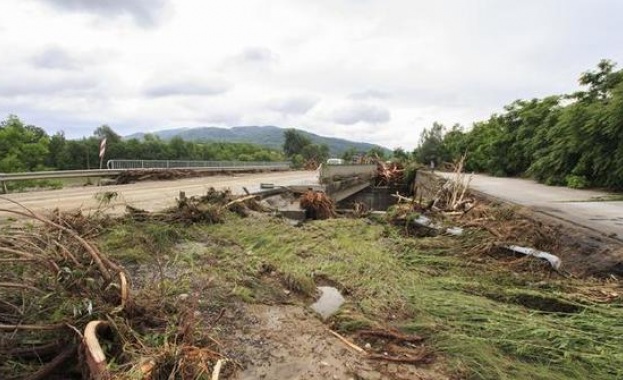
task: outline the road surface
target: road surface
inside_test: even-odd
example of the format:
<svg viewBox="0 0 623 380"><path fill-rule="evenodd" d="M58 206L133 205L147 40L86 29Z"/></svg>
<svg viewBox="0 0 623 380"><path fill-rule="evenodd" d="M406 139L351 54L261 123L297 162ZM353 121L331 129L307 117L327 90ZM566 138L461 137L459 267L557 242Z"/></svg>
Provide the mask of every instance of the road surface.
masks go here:
<svg viewBox="0 0 623 380"><path fill-rule="evenodd" d="M0 200L0 209L11 209L16 210L20 207L4 199L6 198L15 201L33 210L40 211L57 209L64 210L80 209L86 212L96 210L99 206L95 194L105 192L116 192L117 196L109 205L111 212L122 213L127 205L151 211L159 210L175 205L175 200L183 190L187 196L204 195L209 187L220 189L230 188L235 194L244 194L243 186L252 192L259 191L261 183L269 183L279 186L301 185L318 182L318 173L314 171L289 171L254 174L220 175L168 181L148 181L131 184L99 187L95 186L66 188L58 190L42 191L4 195ZM10 215L5 212L0 212L0 220L6 220Z"/></svg>
<svg viewBox="0 0 623 380"><path fill-rule="evenodd" d="M527 206L536 211L544 213L602 233L620 240L623 239L623 201L613 201L595 202L594 198L610 195L606 192L593 190L583 190L543 185L527 179L492 177L478 174L473 176L470 187L475 190L514 203ZM451 173L439 173L445 177L450 177Z"/></svg>

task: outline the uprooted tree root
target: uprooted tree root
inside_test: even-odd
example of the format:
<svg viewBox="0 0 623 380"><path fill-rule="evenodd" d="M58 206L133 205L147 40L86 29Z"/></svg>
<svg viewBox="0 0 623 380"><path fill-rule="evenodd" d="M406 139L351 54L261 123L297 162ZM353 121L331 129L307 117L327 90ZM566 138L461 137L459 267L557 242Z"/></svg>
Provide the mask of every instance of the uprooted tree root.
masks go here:
<svg viewBox="0 0 623 380"><path fill-rule="evenodd" d="M386 163L378 158L376 161L377 162L376 185L379 186L394 186L402 184L404 180L404 174L405 170L401 163L397 162Z"/></svg>
<svg viewBox="0 0 623 380"><path fill-rule="evenodd" d="M22 207L22 210L0 210L30 219L35 224L6 228L0 232L0 259L2 263L0 291L0 379L49 379L62 374L62 378L106 379L127 378L130 373L146 379L177 378L190 379L212 370L216 361L223 359L216 344L196 331L192 304L174 311L174 306L163 307L164 300L144 294L140 299L131 297L128 276L123 267L113 261L72 227L76 220L64 222L58 212L50 218ZM158 335L164 344L153 346L153 334ZM166 308L170 313L164 314Z"/></svg>
<svg viewBox="0 0 623 380"><path fill-rule="evenodd" d="M306 212L308 218L313 219L329 219L336 216L334 202L328 197L326 193L318 191L308 191L300 197L300 205Z"/></svg>

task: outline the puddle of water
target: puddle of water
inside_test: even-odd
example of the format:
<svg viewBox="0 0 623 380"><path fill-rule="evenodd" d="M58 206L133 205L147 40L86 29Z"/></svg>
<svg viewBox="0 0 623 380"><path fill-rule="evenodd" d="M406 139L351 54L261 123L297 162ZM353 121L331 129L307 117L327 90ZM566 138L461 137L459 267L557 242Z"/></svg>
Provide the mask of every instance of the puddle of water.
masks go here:
<svg viewBox="0 0 623 380"><path fill-rule="evenodd" d="M314 303L311 306L312 309L319 314L320 314L323 319L327 319L332 315L336 313L340 306L344 303L345 299L337 289L333 287L322 286L317 289L321 291L321 297Z"/></svg>

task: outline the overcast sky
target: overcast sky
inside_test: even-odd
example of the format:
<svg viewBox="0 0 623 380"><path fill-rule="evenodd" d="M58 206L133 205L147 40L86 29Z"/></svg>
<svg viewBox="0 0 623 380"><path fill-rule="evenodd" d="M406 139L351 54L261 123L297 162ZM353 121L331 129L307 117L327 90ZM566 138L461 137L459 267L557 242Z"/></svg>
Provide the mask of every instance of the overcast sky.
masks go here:
<svg viewBox="0 0 623 380"><path fill-rule="evenodd" d="M515 99L539 97L576 90L578 74L594 67L604 57L623 64L623 0L290 0L0 0L0 118L13 114L52 133L63 129L68 137L89 136L98 125L109 124L120 134L176 127L258 125L293 126L323 135L413 149L422 130L436 120L450 126L457 122L467 126L487 117Z"/></svg>

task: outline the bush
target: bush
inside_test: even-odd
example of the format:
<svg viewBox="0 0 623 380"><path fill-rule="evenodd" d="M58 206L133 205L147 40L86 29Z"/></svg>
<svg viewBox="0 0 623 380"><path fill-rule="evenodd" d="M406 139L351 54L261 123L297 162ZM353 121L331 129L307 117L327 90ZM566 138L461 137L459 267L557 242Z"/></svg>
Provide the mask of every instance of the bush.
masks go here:
<svg viewBox="0 0 623 380"><path fill-rule="evenodd" d="M589 186L589 181L583 176L572 175L568 175L565 179L567 187L579 189L585 188Z"/></svg>

